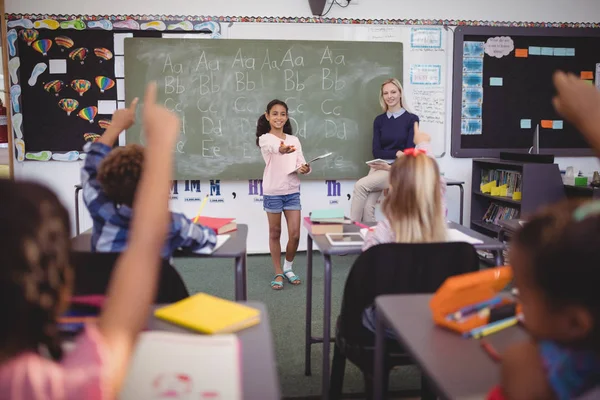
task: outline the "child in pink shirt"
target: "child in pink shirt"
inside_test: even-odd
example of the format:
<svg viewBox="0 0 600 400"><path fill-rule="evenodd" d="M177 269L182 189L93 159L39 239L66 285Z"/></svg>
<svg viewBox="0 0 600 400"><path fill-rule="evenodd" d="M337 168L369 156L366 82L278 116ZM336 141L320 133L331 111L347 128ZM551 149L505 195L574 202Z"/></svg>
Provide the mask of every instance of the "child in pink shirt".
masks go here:
<svg viewBox="0 0 600 400"><path fill-rule="evenodd" d="M108 296L97 324L88 324L76 341L73 349L63 356L56 319L66 310L74 279L70 261L70 238L69 215L54 193L40 184L0 180L0 252L3 258L0 273L0 302L3 306L3 322L0 326L0 399L50 400L59 399L113 399L120 391L138 333L145 325L150 305L155 296L160 265L160 250L166 237L169 218L168 203L174 145L179 131L179 121L176 115L155 104L156 85L150 84L146 95L143 115L147 144L142 176L137 189L129 246L117 261L108 290ZM116 111L112 119L121 122L134 120L137 98L129 108ZM40 350L46 350L50 357L43 356Z"/></svg>
<svg viewBox="0 0 600 400"><path fill-rule="evenodd" d="M271 287L275 290L282 290L284 278L292 285L297 285L301 283L300 279L292 270L293 262L299 243L301 214L300 193L300 182L298 174L306 174L310 172L310 168L303 157L301 144L298 138L292 135L292 129L288 117L288 107L283 101L273 100L267 106L266 112L259 119L257 123L256 140L266 165L263 176L263 206L269 220L269 246L275 272L274 278L271 282ZM281 264L281 246L280 242L281 228L281 212L285 215L288 229L288 242L283 270Z"/></svg>

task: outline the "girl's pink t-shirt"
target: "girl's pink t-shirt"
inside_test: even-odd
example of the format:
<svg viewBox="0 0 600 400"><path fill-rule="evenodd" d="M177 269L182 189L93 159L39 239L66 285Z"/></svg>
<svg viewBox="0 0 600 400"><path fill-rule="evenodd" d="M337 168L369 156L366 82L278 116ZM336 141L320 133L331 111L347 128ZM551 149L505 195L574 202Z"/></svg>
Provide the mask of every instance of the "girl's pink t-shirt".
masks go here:
<svg viewBox="0 0 600 400"><path fill-rule="evenodd" d="M300 191L300 180L295 170L307 162L302 154L302 147L299 139L295 136L286 134L283 141L286 146L293 145L296 150L288 154L283 154L278 151L282 140L269 132L259 137L259 144L263 158L266 164L263 176L263 194L272 196L279 195L286 195L296 193Z"/></svg>
<svg viewBox="0 0 600 400"><path fill-rule="evenodd" d="M88 400L107 399L111 397L111 385L109 381L109 366L108 359L109 353L102 336L96 326L89 323L82 334L77 337L72 350L65 354L60 362L47 359L34 352L26 352L0 365L0 400L16 399L31 400L76 400L84 399Z"/></svg>

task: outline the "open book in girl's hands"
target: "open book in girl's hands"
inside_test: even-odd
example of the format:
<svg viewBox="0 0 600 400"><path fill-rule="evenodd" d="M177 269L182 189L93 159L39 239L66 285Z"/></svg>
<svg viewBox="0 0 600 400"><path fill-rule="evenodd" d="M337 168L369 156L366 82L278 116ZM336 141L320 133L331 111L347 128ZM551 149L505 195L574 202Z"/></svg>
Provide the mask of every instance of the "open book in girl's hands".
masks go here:
<svg viewBox="0 0 600 400"><path fill-rule="evenodd" d="M332 152L329 152L322 155L316 157L307 162L306 161L306 165L310 165L313 162L327 157L333 154ZM289 174L298 172L298 171L302 166L301 164L301 166L297 168Z"/></svg>
<svg viewBox="0 0 600 400"><path fill-rule="evenodd" d="M377 164L391 164L395 161L393 160L385 160L381 159L377 158L379 159L374 159L366 162L366 164L370 165Z"/></svg>

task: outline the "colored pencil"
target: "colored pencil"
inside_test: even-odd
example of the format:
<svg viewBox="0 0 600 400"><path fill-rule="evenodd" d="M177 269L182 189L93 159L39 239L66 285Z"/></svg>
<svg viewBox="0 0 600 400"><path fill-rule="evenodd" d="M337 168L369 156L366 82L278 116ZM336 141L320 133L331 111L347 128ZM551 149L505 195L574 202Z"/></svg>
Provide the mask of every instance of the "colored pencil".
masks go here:
<svg viewBox="0 0 600 400"><path fill-rule="evenodd" d="M478 339L498 332L502 330L517 324L518 320L515 316L504 320L499 321L496 323L487 325L477 332L472 333L472 337Z"/></svg>
<svg viewBox="0 0 600 400"><path fill-rule="evenodd" d="M195 223L197 223L198 218L199 218L202 211L204 207L205 206L209 196L207 195L201 203L201 204L198 211L196 216L193 221Z"/></svg>
<svg viewBox="0 0 600 400"><path fill-rule="evenodd" d="M496 362L500 362L501 358L500 354L496 351L492 345L483 339L479 341L481 346L488 355Z"/></svg>

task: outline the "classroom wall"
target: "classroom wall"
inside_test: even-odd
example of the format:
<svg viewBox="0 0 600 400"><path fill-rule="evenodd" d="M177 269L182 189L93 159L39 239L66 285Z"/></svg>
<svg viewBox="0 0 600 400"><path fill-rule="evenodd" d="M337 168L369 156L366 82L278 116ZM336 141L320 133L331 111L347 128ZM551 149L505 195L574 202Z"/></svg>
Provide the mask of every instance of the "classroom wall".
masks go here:
<svg viewBox="0 0 600 400"><path fill-rule="evenodd" d="M351 5L344 9L334 5L328 17L342 18L441 19L488 20L499 21L600 22L600 2L596 0L530 0L525 2L521 0L507 0L500 2L469 0L430 0L426 2L411 2L387 0L353 0ZM6 13L89 14L160 14L183 15L252 16L311 16L307 0L222 0L218 1L196 0L172 0L168 2L140 0L130 0L126 2L115 0L107 0L100 2L75 2L64 0L43 1L39 0L6 0ZM48 184L55 190L68 208L74 221L74 185L79 183L80 163L42 162L15 163L15 177L39 180ZM465 225L469 222L471 159L454 159L449 156L450 139L448 126L446 140L446 155L438 160L442 171L448 177L465 180ZM321 206L330 207L328 198L324 198L325 181L303 183L302 194L305 211ZM229 197L232 191L248 193L248 182L230 184L222 181L221 186L227 188L227 193L224 197L226 203L221 214L227 214L226 207L250 207L253 214L262 214L262 208L246 195L241 202L235 202ZM266 217L256 216L258 222L252 225L248 244L250 252L267 251ZM587 174L600 169L600 165L595 158L558 158L561 169L571 165ZM448 193L449 218L458 222L458 188L449 188ZM352 192L353 182L345 181L341 183L341 195L336 201L348 211L350 204L345 195ZM82 228L86 229L91 226L90 218L82 212ZM188 214L193 214L197 206L177 204ZM301 249L305 248L304 235L302 235Z"/></svg>

